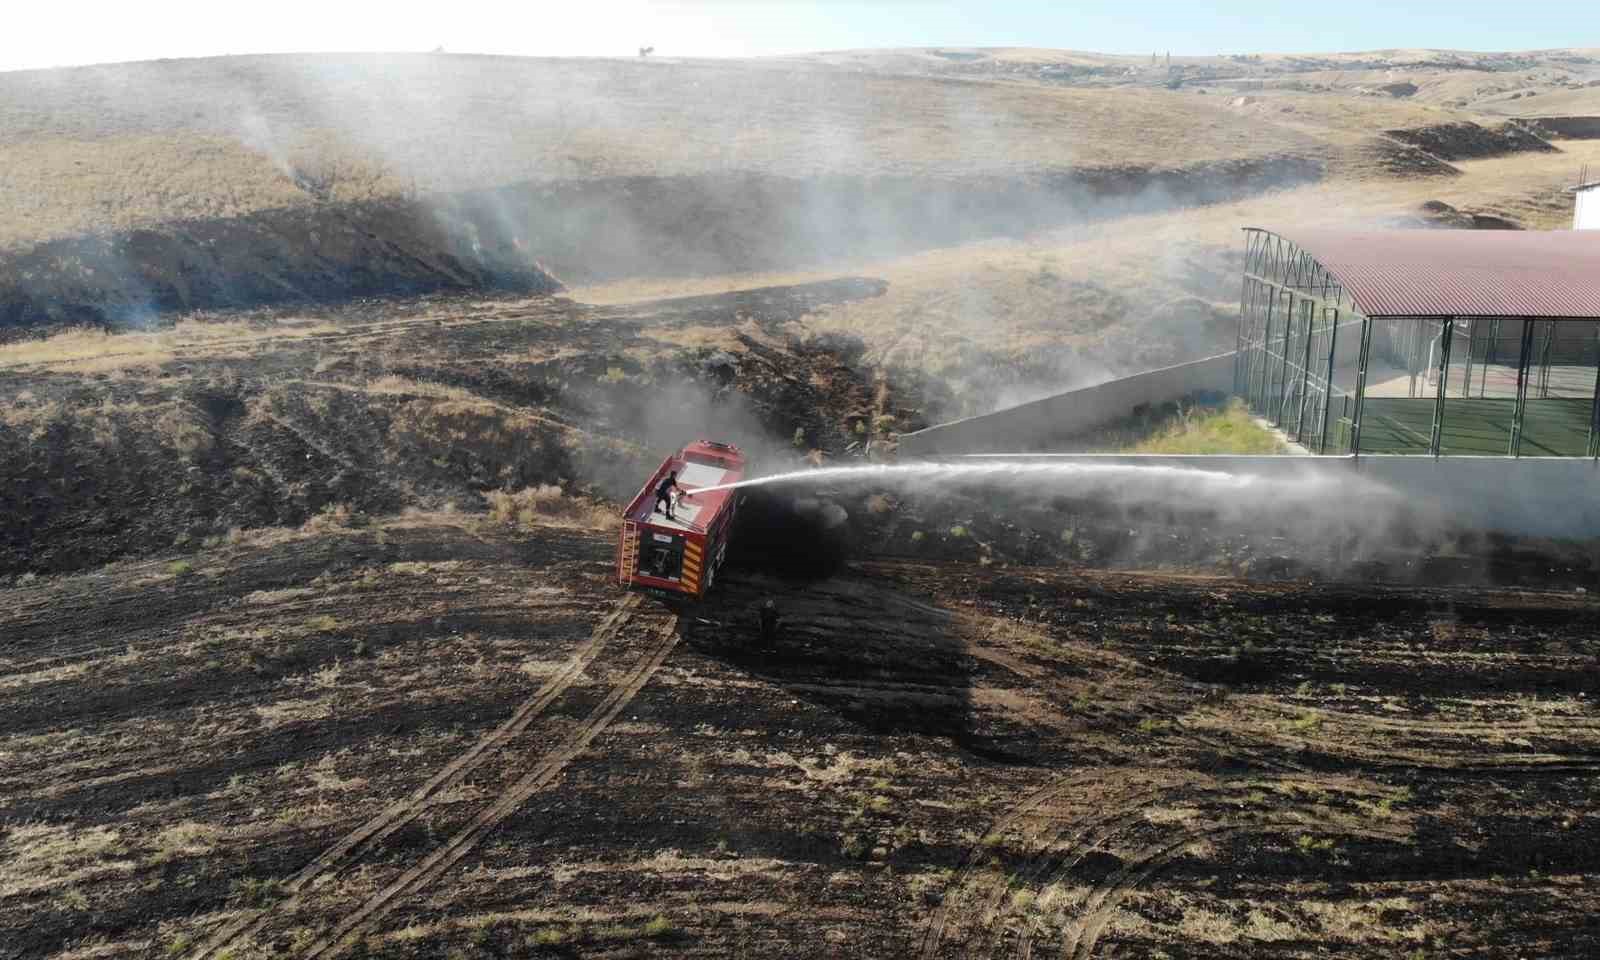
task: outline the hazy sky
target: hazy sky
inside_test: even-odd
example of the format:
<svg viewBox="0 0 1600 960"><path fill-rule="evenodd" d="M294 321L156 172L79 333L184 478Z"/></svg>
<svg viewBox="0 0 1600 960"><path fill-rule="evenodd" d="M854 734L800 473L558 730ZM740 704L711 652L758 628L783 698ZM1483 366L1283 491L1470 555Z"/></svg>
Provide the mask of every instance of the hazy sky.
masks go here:
<svg viewBox="0 0 1600 960"><path fill-rule="evenodd" d="M448 51L560 56L624 56L649 43L663 56L749 56L847 48L944 45L1024 45L1126 53L1170 50L1175 53L1305 52L1424 46L1484 50L1600 46L1600 9L1587 0L1519 0L1515 3L1429 0L1343 0L1339 3L1281 4L1275 0L989 0L813 0L547 0L344 3L339 0L283 0L249 3L208 0L52 0L19 2L9 4L0 31L0 70L154 58L293 51L421 51L443 45Z"/></svg>

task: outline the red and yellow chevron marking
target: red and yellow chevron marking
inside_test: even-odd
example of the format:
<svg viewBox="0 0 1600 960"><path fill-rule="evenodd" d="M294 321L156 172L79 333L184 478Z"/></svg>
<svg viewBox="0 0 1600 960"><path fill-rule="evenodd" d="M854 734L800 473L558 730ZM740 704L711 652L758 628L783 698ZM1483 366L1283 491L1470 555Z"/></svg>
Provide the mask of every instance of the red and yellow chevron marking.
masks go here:
<svg viewBox="0 0 1600 960"><path fill-rule="evenodd" d="M701 545L692 541L685 541L681 579L680 581L688 593L698 593L703 567L703 549Z"/></svg>

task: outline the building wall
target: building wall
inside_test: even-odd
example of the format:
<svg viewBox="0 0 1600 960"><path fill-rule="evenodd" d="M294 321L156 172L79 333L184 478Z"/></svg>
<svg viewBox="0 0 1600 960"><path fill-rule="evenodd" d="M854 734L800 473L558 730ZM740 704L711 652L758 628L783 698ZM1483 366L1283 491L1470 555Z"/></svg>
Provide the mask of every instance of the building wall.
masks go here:
<svg viewBox="0 0 1600 960"><path fill-rule="evenodd" d="M1199 392L1232 393L1235 353L1229 353L1114 380L999 411L935 426L899 437L899 454L916 457L945 453L1014 452L1042 449L1057 441L1086 432L1133 414L1136 407L1171 402Z"/></svg>
<svg viewBox="0 0 1600 960"><path fill-rule="evenodd" d="M1574 229L1600 229L1600 183L1577 191L1575 195Z"/></svg>

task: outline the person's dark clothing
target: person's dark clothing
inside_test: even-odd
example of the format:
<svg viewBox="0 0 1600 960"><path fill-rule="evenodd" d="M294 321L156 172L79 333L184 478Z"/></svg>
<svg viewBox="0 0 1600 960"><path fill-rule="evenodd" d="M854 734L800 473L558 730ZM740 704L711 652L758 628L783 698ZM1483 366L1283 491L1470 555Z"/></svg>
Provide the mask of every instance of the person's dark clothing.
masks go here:
<svg viewBox="0 0 1600 960"><path fill-rule="evenodd" d="M761 608L759 613L761 638L763 643L769 645L775 641L779 623L779 615L774 605L769 602Z"/></svg>
<svg viewBox="0 0 1600 960"><path fill-rule="evenodd" d="M656 489L656 505L653 509L658 509L665 505L664 509L667 519L674 519L672 509L672 503L670 491L674 488L682 490L681 486L675 481L675 475L669 475L660 482Z"/></svg>

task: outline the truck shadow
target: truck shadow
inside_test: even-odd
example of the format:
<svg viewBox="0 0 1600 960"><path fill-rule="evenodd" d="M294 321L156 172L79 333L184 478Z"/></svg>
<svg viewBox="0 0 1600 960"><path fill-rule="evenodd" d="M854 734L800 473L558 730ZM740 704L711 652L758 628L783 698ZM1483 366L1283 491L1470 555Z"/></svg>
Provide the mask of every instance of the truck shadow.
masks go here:
<svg viewBox="0 0 1600 960"><path fill-rule="evenodd" d="M753 678L774 684L798 700L826 709L857 729L887 737L912 735L949 739L955 747L983 762L1033 764L1041 750L1033 731L1007 725L1003 718L980 716L974 709L972 690L979 663L968 654L960 620L952 614L849 570L822 580L800 580L730 568L707 600L682 609L685 635L691 647ZM779 616L775 632L763 634L760 609L770 600Z"/></svg>

